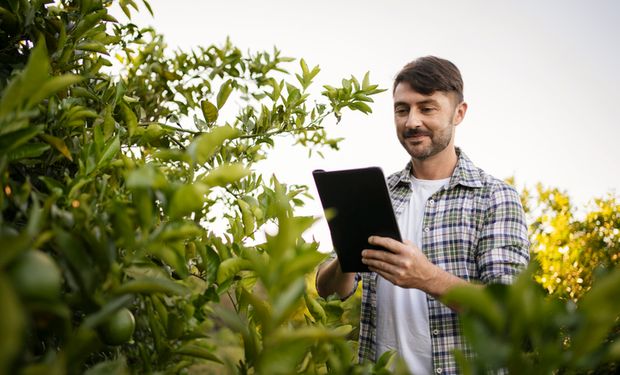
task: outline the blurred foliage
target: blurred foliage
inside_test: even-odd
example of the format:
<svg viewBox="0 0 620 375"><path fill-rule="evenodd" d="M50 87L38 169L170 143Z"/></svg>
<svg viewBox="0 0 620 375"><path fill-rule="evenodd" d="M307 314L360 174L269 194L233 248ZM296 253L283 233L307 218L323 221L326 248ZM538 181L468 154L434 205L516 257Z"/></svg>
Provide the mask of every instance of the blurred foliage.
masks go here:
<svg viewBox="0 0 620 375"><path fill-rule="evenodd" d="M534 190L523 189L521 195L529 220L533 254L540 263L541 267L534 277L549 293L563 298L577 300L590 289L596 269L613 267L620 264L620 204L612 194L605 198L594 199L583 213L577 212L567 193L555 188L547 188L539 183Z"/></svg>
<svg viewBox="0 0 620 375"><path fill-rule="evenodd" d="M534 191L523 189L521 196L526 213L529 218L533 257L530 266L513 285L492 285L486 288L467 287L453 290L445 299L460 306L464 333L477 356L467 359L463 353L457 353L463 374L484 374L502 369L512 374L600 374L617 373L620 369L620 321L620 269L618 265L620 214L617 198L611 195L604 199L595 199L584 214L576 213L567 194L556 188L546 188L539 184Z"/></svg>
<svg viewBox="0 0 620 375"><path fill-rule="evenodd" d="M463 374L484 374L502 369L515 374L616 373L619 369L620 354L618 320L620 313L620 301L617 297L620 292L620 270L615 268L596 278L592 288L577 302L562 299L555 295L550 295L532 278L539 270L538 262L534 259L528 271L523 273L514 285L492 285L486 288L465 287L452 290L445 300L460 306L463 331L476 354L474 358L466 358L461 352L457 354Z"/></svg>
<svg viewBox="0 0 620 375"><path fill-rule="evenodd" d="M320 69L274 51L243 53L230 42L185 51L171 51L155 30L116 20L110 13L111 7L120 7L127 18L140 9L151 10L147 1L72 0L46 1L0 0L0 317L0 373L244 373L286 374L295 373L382 373L390 361L376 365L355 365L352 341L356 334L347 317L354 308L338 301L321 299L307 289L306 277L325 256L317 251L318 243L304 241L301 235L313 222L312 218L295 216L294 209L304 203L308 188L283 184L253 171L253 164L268 157L278 135L289 136L307 153L338 148L340 139L328 139L324 124L337 122L345 109L370 113L371 96L383 91L370 83L368 73L360 80L353 77L321 90L309 90Z"/></svg>

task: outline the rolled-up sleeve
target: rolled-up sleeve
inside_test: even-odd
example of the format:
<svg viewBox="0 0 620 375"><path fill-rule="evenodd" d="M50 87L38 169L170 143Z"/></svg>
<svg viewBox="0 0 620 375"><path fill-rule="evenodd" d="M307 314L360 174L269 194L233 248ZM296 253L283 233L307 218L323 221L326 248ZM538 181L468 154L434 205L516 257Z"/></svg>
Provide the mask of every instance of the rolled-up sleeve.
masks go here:
<svg viewBox="0 0 620 375"><path fill-rule="evenodd" d="M492 191L486 211L483 227L479 239L477 255L477 263L481 280L484 284L497 283L507 284L513 282L516 277L527 265L529 261L529 242L525 214L518 195L515 189L508 185L501 185Z"/></svg>

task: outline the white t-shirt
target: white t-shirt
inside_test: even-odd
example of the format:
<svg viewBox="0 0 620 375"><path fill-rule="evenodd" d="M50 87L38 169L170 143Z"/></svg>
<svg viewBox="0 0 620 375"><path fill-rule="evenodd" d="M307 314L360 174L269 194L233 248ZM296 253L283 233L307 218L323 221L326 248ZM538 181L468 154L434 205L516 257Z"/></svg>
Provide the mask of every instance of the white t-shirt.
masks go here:
<svg viewBox="0 0 620 375"><path fill-rule="evenodd" d="M386 351L395 350L405 361L413 374L429 374L433 373L431 340L429 329L429 318L426 294L418 289L407 289L396 286L378 275L377 284L377 358ZM424 213L424 209L428 199L443 186L449 182L449 178L440 180L419 180L412 176L412 194L409 202L397 219L403 240L406 239L421 247Z"/></svg>

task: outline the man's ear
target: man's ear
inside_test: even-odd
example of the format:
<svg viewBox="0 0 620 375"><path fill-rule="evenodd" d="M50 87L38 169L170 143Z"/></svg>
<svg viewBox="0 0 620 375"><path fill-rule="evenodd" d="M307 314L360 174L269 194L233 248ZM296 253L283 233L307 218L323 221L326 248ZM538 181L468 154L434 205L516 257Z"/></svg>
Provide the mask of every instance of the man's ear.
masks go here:
<svg viewBox="0 0 620 375"><path fill-rule="evenodd" d="M463 101L457 105L454 112L453 120L453 124L456 126L460 124L464 118L468 107L467 102Z"/></svg>

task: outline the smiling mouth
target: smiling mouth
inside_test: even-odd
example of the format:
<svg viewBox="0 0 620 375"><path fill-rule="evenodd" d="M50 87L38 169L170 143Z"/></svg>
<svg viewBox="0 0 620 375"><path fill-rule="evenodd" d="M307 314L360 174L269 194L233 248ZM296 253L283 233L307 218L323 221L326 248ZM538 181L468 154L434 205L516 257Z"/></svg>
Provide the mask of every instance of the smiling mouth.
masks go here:
<svg viewBox="0 0 620 375"><path fill-rule="evenodd" d="M405 139L419 139L423 137L429 137L429 139L431 135L429 132L418 130L408 130L410 131L405 131L404 135L403 133Z"/></svg>
<svg viewBox="0 0 620 375"><path fill-rule="evenodd" d="M417 134L415 135L411 135L405 136L405 140L409 143L418 144L423 142L424 138L429 138L430 140L430 136L425 134Z"/></svg>

